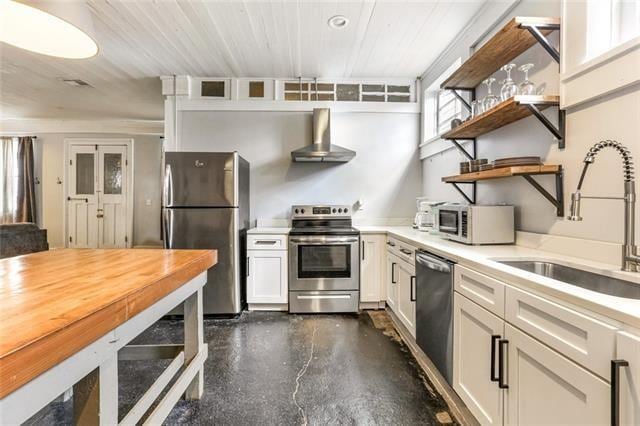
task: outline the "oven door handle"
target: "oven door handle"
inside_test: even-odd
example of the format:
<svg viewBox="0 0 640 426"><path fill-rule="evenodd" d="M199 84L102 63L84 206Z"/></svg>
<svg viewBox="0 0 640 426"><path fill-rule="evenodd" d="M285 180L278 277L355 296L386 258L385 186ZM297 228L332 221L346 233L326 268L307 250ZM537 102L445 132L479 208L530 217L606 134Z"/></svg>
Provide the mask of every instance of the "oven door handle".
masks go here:
<svg viewBox="0 0 640 426"><path fill-rule="evenodd" d="M291 238L288 240L292 243L297 244L325 245L339 244L350 243L358 243L358 237L329 237L331 238L323 237L310 237L306 238L302 237Z"/></svg>

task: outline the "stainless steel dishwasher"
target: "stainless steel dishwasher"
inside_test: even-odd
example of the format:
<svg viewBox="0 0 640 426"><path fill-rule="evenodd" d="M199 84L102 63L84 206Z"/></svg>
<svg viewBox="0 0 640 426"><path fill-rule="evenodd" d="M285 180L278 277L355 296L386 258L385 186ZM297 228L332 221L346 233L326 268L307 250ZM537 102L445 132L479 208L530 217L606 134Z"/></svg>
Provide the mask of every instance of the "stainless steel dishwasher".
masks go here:
<svg viewBox="0 0 640 426"><path fill-rule="evenodd" d="M454 262L425 251L417 251L416 256L416 336L417 344L430 359L448 383L452 385L453 363L453 272Z"/></svg>

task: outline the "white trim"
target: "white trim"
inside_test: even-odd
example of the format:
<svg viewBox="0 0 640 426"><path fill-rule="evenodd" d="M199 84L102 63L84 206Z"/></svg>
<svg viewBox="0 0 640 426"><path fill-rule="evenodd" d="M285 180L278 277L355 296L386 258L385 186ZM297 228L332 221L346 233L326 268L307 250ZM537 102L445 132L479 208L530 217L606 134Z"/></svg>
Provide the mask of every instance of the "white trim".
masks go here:
<svg viewBox="0 0 640 426"><path fill-rule="evenodd" d="M148 135L157 135L162 136L164 133L164 120L75 120L53 119L24 119L2 118L0 121L0 135L13 136L38 134L47 133L94 133L117 134Z"/></svg>
<svg viewBox="0 0 640 426"><path fill-rule="evenodd" d="M374 102L356 102L306 101L302 102L290 101L263 101L259 100L243 101L241 100L235 101L193 99L183 99L177 98L177 111L273 111L296 112L311 112L315 108L331 108L332 112L397 113L403 113L420 114L420 104L415 102L400 103Z"/></svg>
<svg viewBox="0 0 640 426"><path fill-rule="evenodd" d="M68 230L68 207L67 198L68 194L69 170L69 154L71 145L127 145L127 173L129 177L127 180L127 223L126 227L127 237L126 248L131 248L133 245L133 234L134 172L134 139L128 138L110 138L64 138L63 173L64 177L63 182L63 229L64 247L68 248L69 239Z"/></svg>
<svg viewBox="0 0 640 426"><path fill-rule="evenodd" d="M626 54L640 47L640 35L594 58L575 67L569 71L561 74L561 81L568 81L603 65L618 57Z"/></svg>

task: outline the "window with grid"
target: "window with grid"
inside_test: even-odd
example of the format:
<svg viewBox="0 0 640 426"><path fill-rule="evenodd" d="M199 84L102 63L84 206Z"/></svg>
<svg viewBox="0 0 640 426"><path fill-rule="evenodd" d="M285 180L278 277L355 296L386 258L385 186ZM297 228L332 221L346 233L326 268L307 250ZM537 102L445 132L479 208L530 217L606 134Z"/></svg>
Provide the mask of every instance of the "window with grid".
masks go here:
<svg viewBox="0 0 640 426"><path fill-rule="evenodd" d="M436 123L437 133L441 134L451 129L451 121L456 118L462 119L462 105L460 100L449 90L440 90L437 95L436 100Z"/></svg>

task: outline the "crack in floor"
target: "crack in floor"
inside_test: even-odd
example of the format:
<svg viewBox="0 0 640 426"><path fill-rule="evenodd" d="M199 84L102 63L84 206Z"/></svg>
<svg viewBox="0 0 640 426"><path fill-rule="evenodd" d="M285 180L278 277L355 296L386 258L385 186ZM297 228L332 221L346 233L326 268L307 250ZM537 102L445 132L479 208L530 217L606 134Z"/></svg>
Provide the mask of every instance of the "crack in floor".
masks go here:
<svg viewBox="0 0 640 426"><path fill-rule="evenodd" d="M300 385L300 381L306 372L313 358L314 353L315 341L315 336L317 329L317 324L314 324L311 339L311 348L310 355L308 359L303 366L299 371L296 377L296 385L292 397L294 403L298 409L298 411L302 417L303 422L303 426L306 426L308 421L304 408L299 404L296 397L299 390Z"/></svg>

